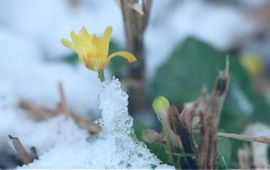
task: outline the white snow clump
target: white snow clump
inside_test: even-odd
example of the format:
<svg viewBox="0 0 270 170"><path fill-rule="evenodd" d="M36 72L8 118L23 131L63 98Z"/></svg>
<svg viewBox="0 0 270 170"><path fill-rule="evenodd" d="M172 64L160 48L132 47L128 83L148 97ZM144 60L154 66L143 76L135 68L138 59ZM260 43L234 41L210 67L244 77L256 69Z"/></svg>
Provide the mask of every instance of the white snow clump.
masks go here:
<svg viewBox="0 0 270 170"><path fill-rule="evenodd" d="M127 107L128 103L128 95L121 89L121 85L118 79L113 78L113 79L103 83L103 89L99 97L100 101L100 106L102 118L100 122L103 130L97 135L88 135L80 129L73 128L70 132L69 139L54 147L50 150L39 157L39 159L28 165L23 166L22 168L91 168L164 168L173 168L163 163L154 156L143 143L137 140L132 129L133 119L129 116ZM63 125L62 131L66 129ZM81 135L74 135L79 134Z"/></svg>

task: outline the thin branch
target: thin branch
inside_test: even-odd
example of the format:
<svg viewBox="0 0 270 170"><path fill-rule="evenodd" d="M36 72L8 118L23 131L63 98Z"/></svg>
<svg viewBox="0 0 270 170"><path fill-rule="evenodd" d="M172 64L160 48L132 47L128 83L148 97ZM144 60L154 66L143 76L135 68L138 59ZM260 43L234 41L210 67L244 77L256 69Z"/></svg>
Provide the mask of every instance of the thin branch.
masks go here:
<svg viewBox="0 0 270 170"><path fill-rule="evenodd" d="M269 144L270 144L270 137L262 136L254 137L242 135L237 134L233 133L226 133L220 132L219 131L218 136L227 138L231 138L233 139L245 141L254 142Z"/></svg>
<svg viewBox="0 0 270 170"><path fill-rule="evenodd" d="M73 112L71 112L66 101L66 99L64 89L62 83L59 83L58 86L60 101L54 108L47 108L40 106L37 105L29 101L23 99L19 102L19 106L24 109L28 111L28 113L32 118L39 119L48 119L54 117L58 115L63 114L72 118L78 126L78 127L83 128L87 130L92 133L96 133L100 132L101 128L99 125L91 120L77 114Z"/></svg>
<svg viewBox="0 0 270 170"><path fill-rule="evenodd" d="M65 95L63 87L63 84L60 82L59 81L58 88L60 97L60 101L58 105L57 104L56 108L58 111L63 113L67 115L70 115L70 112L67 104Z"/></svg>
<svg viewBox="0 0 270 170"><path fill-rule="evenodd" d="M28 164L33 162L33 159L26 150L25 147L24 147L19 139L19 138L11 136L10 134L9 137L9 138L12 143L12 144L14 147L19 157L20 157L24 164Z"/></svg>
<svg viewBox="0 0 270 170"><path fill-rule="evenodd" d="M77 114L71 113L71 116L75 122L78 126L79 127L85 129L94 134L96 134L100 132L101 130L101 126L100 126L96 123L89 119L85 119L87 118L81 116Z"/></svg>
<svg viewBox="0 0 270 170"><path fill-rule="evenodd" d="M39 120L46 119L48 119L56 116L59 115L58 111L54 110L56 109L51 109L43 107L40 107L40 106L33 103L27 100L23 99L21 99L18 104L21 108L28 111L29 116L31 116L31 118Z"/></svg>
<svg viewBox="0 0 270 170"><path fill-rule="evenodd" d="M195 152L195 142L192 131L189 130L191 130L189 125L191 125L191 122L187 122L184 120L186 120L184 116L178 112L178 111L177 107L173 105L169 109L169 120L171 128L174 132L180 139L183 147L184 152L187 154L194 154ZM187 165L187 167L181 167L184 168L193 169L197 169L198 167L196 161L191 157L185 157ZM185 110L184 108L183 111Z"/></svg>

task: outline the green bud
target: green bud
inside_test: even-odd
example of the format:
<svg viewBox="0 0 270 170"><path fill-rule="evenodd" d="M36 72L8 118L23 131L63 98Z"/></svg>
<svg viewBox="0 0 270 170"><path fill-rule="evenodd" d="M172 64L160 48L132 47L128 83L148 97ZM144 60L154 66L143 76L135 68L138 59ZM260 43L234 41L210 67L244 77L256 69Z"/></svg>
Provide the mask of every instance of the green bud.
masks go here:
<svg viewBox="0 0 270 170"><path fill-rule="evenodd" d="M164 111L166 111L170 106L170 104L168 100L166 100L168 99L162 96L159 96L155 98L152 104L153 110L154 108L155 113L159 115L160 114Z"/></svg>

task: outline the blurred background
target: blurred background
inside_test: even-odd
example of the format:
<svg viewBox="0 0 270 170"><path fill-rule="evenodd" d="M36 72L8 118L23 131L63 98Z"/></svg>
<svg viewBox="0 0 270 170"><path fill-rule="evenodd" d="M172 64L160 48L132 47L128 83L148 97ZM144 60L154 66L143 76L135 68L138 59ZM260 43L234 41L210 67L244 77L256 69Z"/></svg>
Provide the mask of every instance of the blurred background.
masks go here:
<svg viewBox="0 0 270 170"><path fill-rule="evenodd" d="M269 126L270 114L269 100L270 96L269 76L270 68L270 2L266 0L168 0L164 1L153 1L151 7L147 26L143 35L145 68L142 79L135 81L124 81L129 67L123 60L115 59L107 69L107 76L114 75L128 84L126 88L135 87L139 81L144 88L144 96L134 97L138 101L147 101L146 107L138 105L131 109L131 114L137 118L145 126L156 126L151 108L151 102L154 97L160 95L166 96L172 103L179 106L189 101L195 100L200 94L201 88L205 83L210 90L219 71L224 69L225 57L230 54L232 80L228 96L223 111L220 128L224 131L238 133L242 133L248 125L259 122ZM17 164L10 148L6 147L8 142L7 136L12 133L22 136L26 139L33 131L34 123L17 104L24 99L46 107L53 107L59 100L57 88L58 82L62 82L65 90L67 101L71 110L96 120L99 116L98 95L101 89L101 85L95 72L89 71L79 64L76 55L71 51L63 47L60 42L61 38L70 38L70 31L79 31L82 26L86 26L91 33L101 35L108 24L113 27L112 40L110 50L127 49L125 35L125 29L122 17L121 8L118 1L112 0L49 0L45 1L29 0L1 0L0 5L0 168L13 167ZM227 152L229 160L233 154Z"/></svg>

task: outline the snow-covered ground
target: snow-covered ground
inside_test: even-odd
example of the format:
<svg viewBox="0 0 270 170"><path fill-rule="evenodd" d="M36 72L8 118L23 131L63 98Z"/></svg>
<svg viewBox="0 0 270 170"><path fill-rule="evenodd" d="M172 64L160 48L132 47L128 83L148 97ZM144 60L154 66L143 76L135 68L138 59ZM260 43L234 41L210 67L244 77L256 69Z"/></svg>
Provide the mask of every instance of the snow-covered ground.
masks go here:
<svg viewBox="0 0 270 170"><path fill-rule="evenodd" d="M126 148L130 153L121 152L114 158L110 158L115 152L109 149L110 146L117 147L117 134L108 134L110 127L104 118L104 127L107 131L103 132L98 139L90 139L90 143L86 139L88 135L85 131L77 128L72 121L63 117L59 117L43 122L35 122L31 120L17 106L18 99L25 98L44 106L53 106L59 99L57 84L60 80L63 83L67 97L68 103L72 110L90 116L100 112L98 105L98 94L102 93L101 98L106 100L104 96L111 93L102 91L102 87L95 73L88 70L81 66L74 67L63 63L52 63L47 61L48 58L59 58L71 52L60 45L60 38L68 37L71 30L78 31L82 26L86 26L90 31L100 35L108 24L113 26L113 39L124 47L124 32L121 13L116 1L112 0L100 1L88 0L81 0L78 6L72 7L69 0L48 0L44 1L30 0L1 0L0 5L0 110L0 143L8 143L7 135L10 134L19 137L28 147L33 146L37 147L41 160L29 166L35 168L57 167L68 168L81 168L89 166L99 167L99 160L104 159L109 160L114 159L103 167L118 167L125 168L126 164L121 166L114 161L125 154L144 153L143 157L137 156L129 158L135 160L123 160L131 163L131 167L146 167L151 164L159 165L159 161L151 155L143 145L136 142L125 134L124 139L132 143ZM234 39L235 35L241 34L245 35L253 29L252 23L239 11L231 7L217 6L197 0L188 0L172 4L173 0L167 1L153 1L152 11L149 26L145 32L146 50L147 77L151 78L157 67L164 61L175 45L189 35L193 35L205 40L219 48L227 48ZM103 110L108 106L101 101L102 116L109 114L116 114L115 110ZM117 106L122 107L127 104L125 95L123 102L108 99L108 102L119 102ZM48 161L52 155L59 156L59 162ZM66 162L67 166L62 166L61 161ZM127 114L126 109L122 114ZM99 147L104 150L99 152ZM136 147L141 148L136 151ZM81 159L82 154L84 159Z"/></svg>

